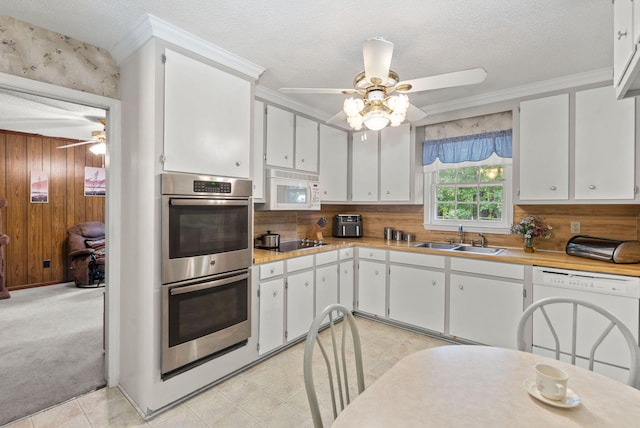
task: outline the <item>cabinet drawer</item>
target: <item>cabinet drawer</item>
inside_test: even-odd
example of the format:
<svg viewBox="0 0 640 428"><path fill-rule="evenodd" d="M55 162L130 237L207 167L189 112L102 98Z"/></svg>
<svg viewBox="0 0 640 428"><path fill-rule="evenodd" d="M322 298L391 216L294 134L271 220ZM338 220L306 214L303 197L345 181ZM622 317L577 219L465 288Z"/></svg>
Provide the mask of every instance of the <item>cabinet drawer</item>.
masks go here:
<svg viewBox="0 0 640 428"><path fill-rule="evenodd" d="M381 261L386 261L386 250L373 248L358 248L358 256L361 258L376 260Z"/></svg>
<svg viewBox="0 0 640 428"><path fill-rule="evenodd" d="M315 258L316 256L316 265L320 265L330 263L336 262L338 259L338 252L336 251L328 251L326 252L316 253Z"/></svg>
<svg viewBox="0 0 640 428"><path fill-rule="evenodd" d="M304 269L313 267L313 255L308 255L306 256L296 257L287 260L287 271L292 272Z"/></svg>
<svg viewBox="0 0 640 428"><path fill-rule="evenodd" d="M451 257L451 270L495 276L518 279L524 280L524 265L496 262L494 262L456 257Z"/></svg>
<svg viewBox="0 0 640 428"><path fill-rule="evenodd" d="M348 247L350 248L344 248L339 250L339 259L342 260L352 258L354 255L354 251L353 247Z"/></svg>
<svg viewBox="0 0 640 428"><path fill-rule="evenodd" d="M284 270L284 264L281 260L277 262L274 262L260 265L260 279L264 279L269 278L283 274Z"/></svg>
<svg viewBox="0 0 640 428"><path fill-rule="evenodd" d="M439 268L444 268L444 264L445 260L444 256L440 256L431 254L425 254L412 252L394 251L389 251L390 262L407 264L419 266Z"/></svg>

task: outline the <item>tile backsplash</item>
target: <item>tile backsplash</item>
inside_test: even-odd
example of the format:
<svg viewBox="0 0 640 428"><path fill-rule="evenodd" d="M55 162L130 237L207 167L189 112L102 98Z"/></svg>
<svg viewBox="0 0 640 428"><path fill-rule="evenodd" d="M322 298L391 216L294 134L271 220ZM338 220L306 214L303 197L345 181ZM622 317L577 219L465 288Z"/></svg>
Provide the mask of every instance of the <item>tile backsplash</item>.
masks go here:
<svg viewBox="0 0 640 428"><path fill-rule="evenodd" d="M327 238L331 238L333 219L336 214L357 213L363 215L364 236L382 238L384 227L392 227L408 233L415 233L417 241L445 241L449 238L457 238L457 231L426 231L423 226L423 205L332 205L324 204L321 211L255 211L254 230L255 237L270 230L281 235L281 241L304 238L321 217L327 217L328 223L322 234ZM539 215L545 217L545 222L553 227L551 238L536 240L536 248L544 250L564 251L567 241L576 234L570 232L570 222L575 221L581 222L581 230L579 234L625 240L635 240L639 239L638 224L640 209L635 205L523 205L514 207L514 223L528 215ZM515 235L486 234L488 246L522 247L522 237ZM467 233L465 240L478 239L475 233Z"/></svg>

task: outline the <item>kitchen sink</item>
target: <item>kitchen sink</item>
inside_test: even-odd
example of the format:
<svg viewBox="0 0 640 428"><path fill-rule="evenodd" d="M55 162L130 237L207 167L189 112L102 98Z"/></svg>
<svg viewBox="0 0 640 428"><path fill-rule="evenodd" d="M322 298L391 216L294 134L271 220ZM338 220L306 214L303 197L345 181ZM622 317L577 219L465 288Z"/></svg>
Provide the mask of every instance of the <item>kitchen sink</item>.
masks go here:
<svg viewBox="0 0 640 428"><path fill-rule="evenodd" d="M459 252L493 255L501 253L504 249L503 248L487 247L479 247L461 244L434 242L425 242L414 245L414 247L421 248L425 248L441 250L447 250Z"/></svg>
<svg viewBox="0 0 640 428"><path fill-rule="evenodd" d="M454 244L435 242L423 242L425 243L421 243L414 245L414 247L423 248L435 249L444 250L451 250L456 248L460 246L459 244Z"/></svg>
<svg viewBox="0 0 640 428"><path fill-rule="evenodd" d="M458 252L462 252L482 254L486 254L493 255L498 254L504 250L503 248L480 247L472 246L458 246L451 250Z"/></svg>

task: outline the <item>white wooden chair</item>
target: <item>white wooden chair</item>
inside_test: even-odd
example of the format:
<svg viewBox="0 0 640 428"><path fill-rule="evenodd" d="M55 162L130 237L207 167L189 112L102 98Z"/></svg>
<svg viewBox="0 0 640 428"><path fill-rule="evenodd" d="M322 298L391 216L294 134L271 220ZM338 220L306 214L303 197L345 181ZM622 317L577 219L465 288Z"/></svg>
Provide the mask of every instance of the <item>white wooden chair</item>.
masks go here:
<svg viewBox="0 0 640 428"><path fill-rule="evenodd" d="M565 297L548 297L535 302L523 311L517 329L517 348L522 351L528 350L525 341L525 328L529 319L533 317L534 312L539 310L545 321L555 343L555 358L560 360L560 339L547 310L550 306L571 305L572 311L571 339L570 348L562 348L565 353L570 349L571 363L575 365L576 358L578 323L578 307L595 312L608 320L606 326L595 340L590 350L589 357L589 370L593 370L596 352L605 339L616 327L627 343L630 351L630 369L627 383L636 388L640 389L640 349L637 342L629 328L617 317L603 308L592 303L578 299Z"/></svg>
<svg viewBox="0 0 640 428"><path fill-rule="evenodd" d="M358 395L365 390L364 381L361 346L358 329L354 317L344 305L334 304L328 306L315 319L312 323L306 341L304 355L304 376L305 386L315 428L322 428L323 424L314 377L313 356L316 344L321 351L327 373L334 419L352 400L349 380L353 379L354 375L349 376L348 369L355 367L355 377ZM319 331L325 322L328 317L328 331L318 335ZM351 340L347 343L347 336L351 336ZM340 332L336 331L341 324ZM342 321L337 325L340 317ZM348 349L348 345L353 347Z"/></svg>

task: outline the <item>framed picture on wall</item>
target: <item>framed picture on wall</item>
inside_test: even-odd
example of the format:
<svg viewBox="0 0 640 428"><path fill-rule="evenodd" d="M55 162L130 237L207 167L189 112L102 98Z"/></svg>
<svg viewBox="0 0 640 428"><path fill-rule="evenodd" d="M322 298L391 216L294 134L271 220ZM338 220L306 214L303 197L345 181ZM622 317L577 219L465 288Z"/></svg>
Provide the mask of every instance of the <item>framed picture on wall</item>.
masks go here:
<svg viewBox="0 0 640 428"><path fill-rule="evenodd" d="M104 197L106 194L106 179L105 168L89 167L85 167L84 188L84 196L100 196Z"/></svg>
<svg viewBox="0 0 640 428"><path fill-rule="evenodd" d="M30 203L48 203L48 173L45 171L31 170L30 187Z"/></svg>

